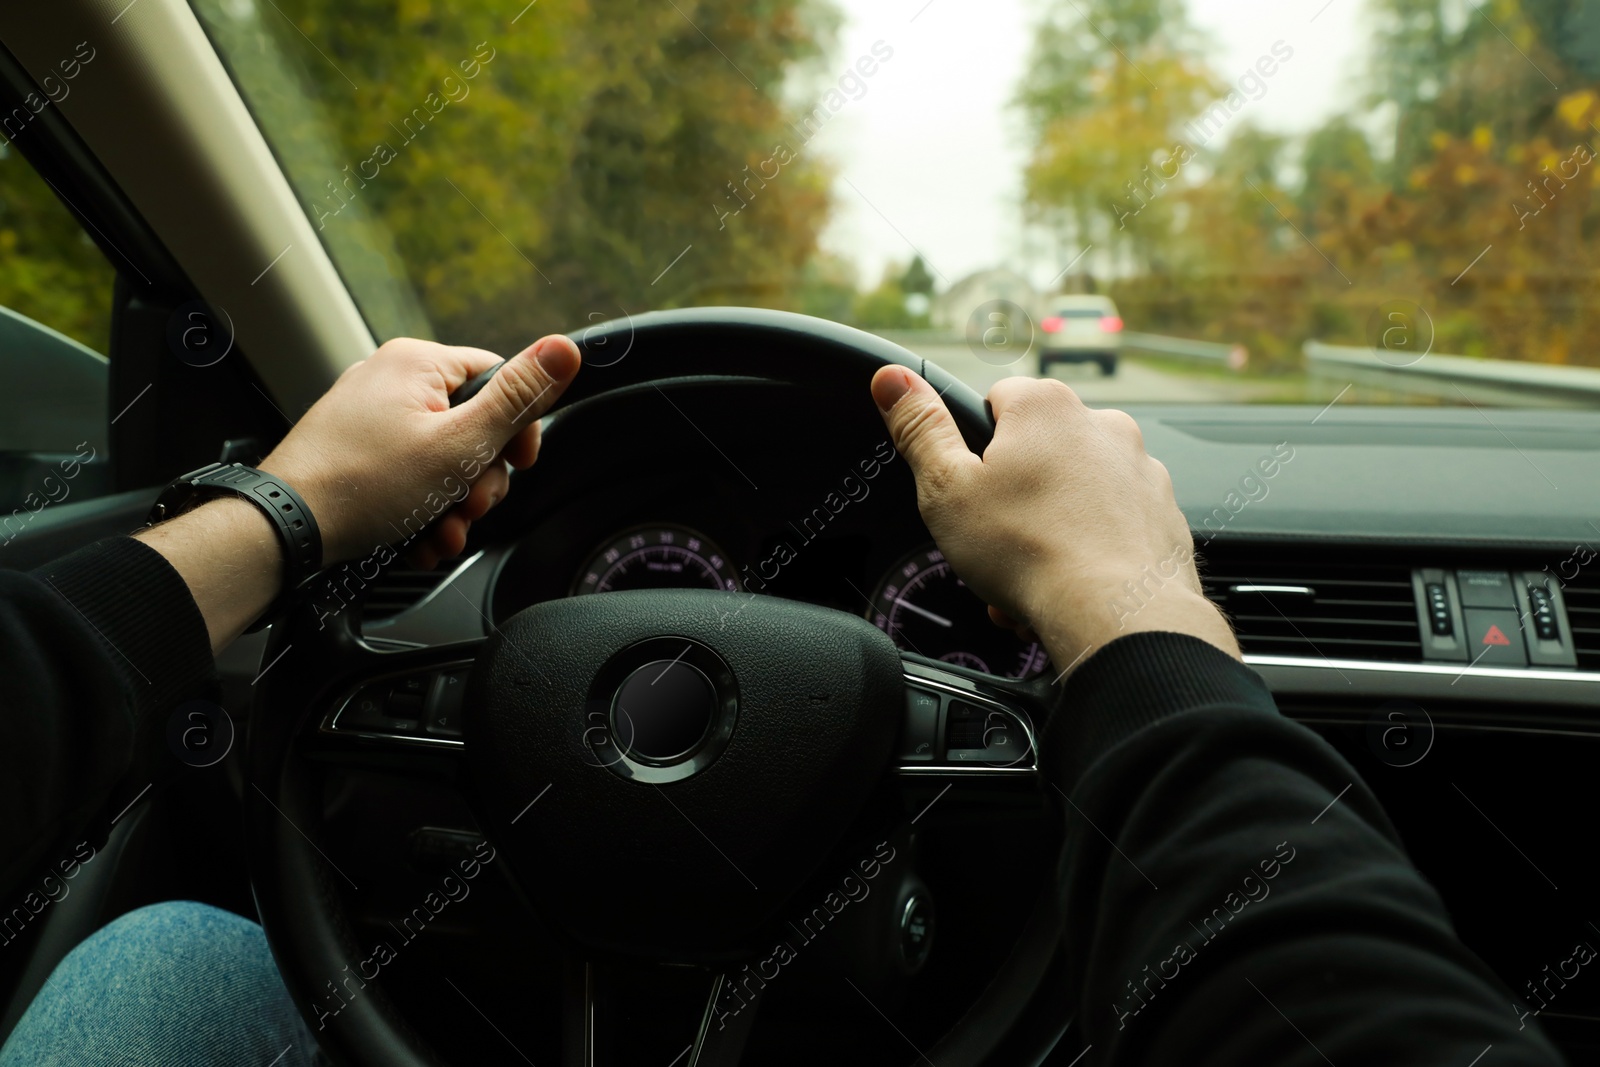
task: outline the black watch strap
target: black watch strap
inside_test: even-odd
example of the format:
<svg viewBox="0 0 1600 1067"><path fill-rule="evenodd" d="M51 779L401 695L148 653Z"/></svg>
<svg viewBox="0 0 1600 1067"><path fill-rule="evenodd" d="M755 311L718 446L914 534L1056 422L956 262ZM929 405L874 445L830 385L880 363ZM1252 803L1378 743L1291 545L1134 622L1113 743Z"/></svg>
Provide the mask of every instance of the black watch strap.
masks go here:
<svg viewBox="0 0 1600 1067"><path fill-rule="evenodd" d="M291 593L315 576L322 569L322 544L319 528L309 508L301 497L281 479L240 463L213 463L182 476L170 483L157 499L147 521L154 523L174 517L200 498L219 494L232 494L252 502L268 516L278 534L285 564L283 591L273 605L247 632L259 629L277 615Z"/></svg>

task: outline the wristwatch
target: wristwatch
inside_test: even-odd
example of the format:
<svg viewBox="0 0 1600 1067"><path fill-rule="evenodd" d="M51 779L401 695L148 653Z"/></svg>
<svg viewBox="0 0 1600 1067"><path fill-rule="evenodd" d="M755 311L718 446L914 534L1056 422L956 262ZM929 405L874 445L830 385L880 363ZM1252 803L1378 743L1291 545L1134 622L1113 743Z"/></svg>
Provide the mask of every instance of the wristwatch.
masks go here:
<svg viewBox="0 0 1600 1067"><path fill-rule="evenodd" d="M271 606L246 632L256 632L271 622L288 602L292 594L316 576L322 568L322 541L316 521L303 499L282 480L244 464L215 462L178 477L163 490L151 510L146 524L153 524L177 516L202 497L229 494L250 501L266 514L277 532L284 557L285 571L282 591Z"/></svg>

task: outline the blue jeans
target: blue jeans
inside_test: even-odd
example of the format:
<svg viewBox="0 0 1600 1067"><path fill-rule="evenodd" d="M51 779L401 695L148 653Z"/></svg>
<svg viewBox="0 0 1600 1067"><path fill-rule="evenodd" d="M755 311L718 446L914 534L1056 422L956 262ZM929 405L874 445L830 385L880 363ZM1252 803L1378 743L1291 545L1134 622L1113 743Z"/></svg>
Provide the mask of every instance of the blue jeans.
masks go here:
<svg viewBox="0 0 1600 1067"><path fill-rule="evenodd" d="M201 1067L313 1067L317 1062L315 1043L284 987L260 926L232 913L194 902L171 902L141 908L117 919L81 943L58 965L0 1051L0 1067Z"/></svg>

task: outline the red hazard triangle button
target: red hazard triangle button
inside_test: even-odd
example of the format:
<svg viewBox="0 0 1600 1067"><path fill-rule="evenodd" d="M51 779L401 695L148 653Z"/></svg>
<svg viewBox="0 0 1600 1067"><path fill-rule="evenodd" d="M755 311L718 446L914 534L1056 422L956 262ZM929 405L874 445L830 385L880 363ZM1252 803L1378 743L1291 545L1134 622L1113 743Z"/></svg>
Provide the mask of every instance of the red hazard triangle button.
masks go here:
<svg viewBox="0 0 1600 1067"><path fill-rule="evenodd" d="M1490 625L1482 640L1482 644L1486 645L1509 646L1511 643L1509 639L1497 625Z"/></svg>

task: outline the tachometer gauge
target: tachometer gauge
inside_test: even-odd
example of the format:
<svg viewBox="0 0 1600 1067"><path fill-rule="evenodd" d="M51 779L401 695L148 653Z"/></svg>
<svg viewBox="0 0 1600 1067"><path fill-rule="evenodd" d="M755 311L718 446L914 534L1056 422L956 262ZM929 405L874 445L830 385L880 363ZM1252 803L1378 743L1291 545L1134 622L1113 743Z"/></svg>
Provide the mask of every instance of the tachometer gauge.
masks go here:
<svg viewBox="0 0 1600 1067"><path fill-rule="evenodd" d="M990 622L985 604L958 578L938 548L930 546L902 558L884 576L873 595L867 618L888 634L901 649L987 673L1016 678L1032 678L1048 667L1047 653L1038 642L1026 643Z"/></svg>
<svg viewBox="0 0 1600 1067"><path fill-rule="evenodd" d="M664 588L704 588L720 590L738 590L736 571L726 556L709 538L687 527L660 524L631 529L610 539L593 552L578 573L572 589L574 595L622 590Z"/></svg>

